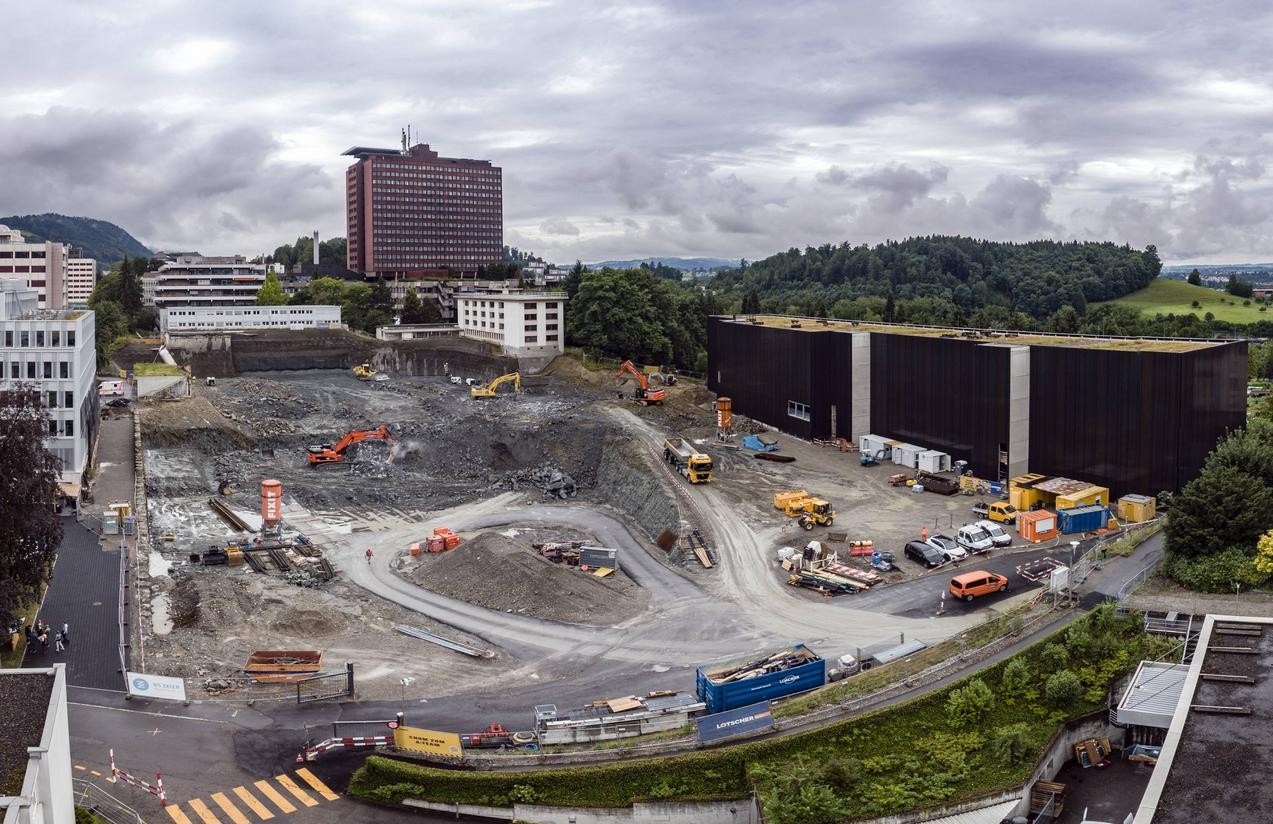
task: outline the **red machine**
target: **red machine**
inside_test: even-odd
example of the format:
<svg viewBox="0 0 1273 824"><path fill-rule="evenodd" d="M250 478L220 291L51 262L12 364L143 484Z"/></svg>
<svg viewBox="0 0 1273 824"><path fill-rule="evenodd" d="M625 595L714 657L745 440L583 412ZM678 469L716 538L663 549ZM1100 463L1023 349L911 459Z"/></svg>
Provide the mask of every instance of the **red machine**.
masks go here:
<svg viewBox="0 0 1273 824"><path fill-rule="evenodd" d="M650 388L648 377L629 360L624 362L616 373L615 377L622 377L626 373L632 375L637 383L637 387L633 394L634 399L646 405L657 404L662 404L666 398L666 388Z"/></svg>
<svg viewBox="0 0 1273 824"><path fill-rule="evenodd" d="M377 440L392 444L394 440L383 423L379 428L368 430L356 430L348 433L334 445L317 445L308 447L308 459L311 467L338 462L346 461L346 450L351 446L367 440Z"/></svg>
<svg viewBox="0 0 1273 824"><path fill-rule="evenodd" d="M511 747L518 747L527 748L537 740L535 734L530 732L510 732L500 723L493 723L480 733L468 734L463 734L459 736L462 746L466 749L481 749Z"/></svg>
<svg viewBox="0 0 1273 824"><path fill-rule="evenodd" d="M270 479L261 481L261 512L264 532L273 532L281 519L282 495L282 486L281 481Z"/></svg>

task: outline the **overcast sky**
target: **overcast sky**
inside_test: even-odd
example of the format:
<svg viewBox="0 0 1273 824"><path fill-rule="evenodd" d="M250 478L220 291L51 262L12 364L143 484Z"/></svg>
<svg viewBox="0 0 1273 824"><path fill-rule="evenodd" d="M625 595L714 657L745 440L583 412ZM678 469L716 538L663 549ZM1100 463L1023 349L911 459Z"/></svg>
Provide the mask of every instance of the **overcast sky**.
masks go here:
<svg viewBox="0 0 1273 824"><path fill-rule="evenodd" d="M344 234L343 151L353 145L395 146L406 123L443 155L489 158L504 169L505 242L561 262L660 255L758 258L794 246L869 242L928 233L960 233L997 239L1075 238L1157 245L1167 261L1273 261L1273 19L1268 2L840 2L499 2L220 0L48 0L0 7L0 214L53 211L111 219L153 247L255 255L317 228L324 237Z"/></svg>

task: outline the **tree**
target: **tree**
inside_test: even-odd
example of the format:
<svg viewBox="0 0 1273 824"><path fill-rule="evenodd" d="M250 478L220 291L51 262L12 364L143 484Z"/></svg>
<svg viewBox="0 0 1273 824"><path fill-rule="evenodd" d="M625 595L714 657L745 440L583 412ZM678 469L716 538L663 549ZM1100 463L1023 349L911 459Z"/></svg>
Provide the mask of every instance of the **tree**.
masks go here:
<svg viewBox="0 0 1273 824"><path fill-rule="evenodd" d="M991 750L997 759L1006 764L1014 764L1022 760L1029 751L1028 723L1020 722L995 729L991 741Z"/></svg>
<svg viewBox="0 0 1273 824"><path fill-rule="evenodd" d="M1073 333L1078 331L1080 323L1080 318L1078 313L1072 305L1067 304L1056 310L1048 319L1045 325L1046 331L1064 333Z"/></svg>
<svg viewBox="0 0 1273 824"><path fill-rule="evenodd" d="M896 305L893 294L891 291L887 296L882 315L884 322L889 323L895 322L896 314Z"/></svg>
<svg viewBox="0 0 1273 824"><path fill-rule="evenodd" d="M61 463L45 446L49 423L38 391L30 385L19 384L13 388L0 391L0 614L0 618L11 618L16 605L36 599L50 573L62 535L62 521L55 511L59 493L57 485Z"/></svg>
<svg viewBox="0 0 1273 824"><path fill-rule="evenodd" d="M952 725L959 726L975 725L994 707L995 698L993 693L983 680L974 677L966 686L952 690L947 700L947 716Z"/></svg>
<svg viewBox="0 0 1273 824"><path fill-rule="evenodd" d="M1044 694L1048 704L1057 709L1071 709L1081 698L1083 694L1083 685L1078 675L1067 669L1062 669L1050 675L1045 683Z"/></svg>
<svg viewBox="0 0 1273 824"><path fill-rule="evenodd" d="M1235 297L1250 298L1253 293L1253 286L1251 282L1240 278L1235 274L1230 276L1226 286L1226 291Z"/></svg>
<svg viewBox="0 0 1273 824"><path fill-rule="evenodd" d="M264 284L258 291L256 301L258 306L275 306L286 305L289 299L275 274L271 272L267 274Z"/></svg>
<svg viewBox="0 0 1273 824"><path fill-rule="evenodd" d="M1018 656L1011 659L1004 669L1001 680L1001 690L1010 697L1021 697L1029 687L1033 674L1029 665L1024 658Z"/></svg>
<svg viewBox="0 0 1273 824"><path fill-rule="evenodd" d="M673 287L644 270L621 271L607 269L584 273L577 296L567 305L572 339L591 353L652 363L662 363L672 359L672 343L664 326L667 313L661 310L657 299L659 291Z"/></svg>
<svg viewBox="0 0 1273 824"><path fill-rule="evenodd" d="M402 324L420 324L425 322L424 318L425 316L421 301L418 295L414 289L408 288L405 293L404 297L402 310L400 318Z"/></svg>
<svg viewBox="0 0 1273 824"><path fill-rule="evenodd" d="M373 285L367 299L367 314L364 320L364 330L373 334L377 326L389 325L393 322L394 304L393 295L383 277L379 277Z"/></svg>
<svg viewBox="0 0 1273 824"><path fill-rule="evenodd" d="M755 289L751 289L743 296L740 310L742 314L749 315L759 314L761 310L759 294Z"/></svg>
<svg viewBox="0 0 1273 824"><path fill-rule="evenodd" d="M98 302L94 305L95 319L95 340L99 365L104 364L109 356L116 350L118 340L129 333L129 321L117 303L103 300Z"/></svg>
<svg viewBox="0 0 1273 824"><path fill-rule="evenodd" d="M1198 476L1176 495L1168 512L1165 548L1171 554L1187 557L1199 557L1217 554L1230 547L1254 547L1257 537L1273 526L1273 492L1263 479L1236 465L1214 461L1214 453Z"/></svg>
<svg viewBox="0 0 1273 824"><path fill-rule="evenodd" d="M1187 283L1191 285L1201 286L1202 284L1200 271L1196 268L1192 269L1187 278Z"/></svg>
<svg viewBox="0 0 1273 824"><path fill-rule="evenodd" d="M314 305L341 305L345 290L345 282L334 278L320 277L312 280L306 289L309 301Z"/></svg>
<svg viewBox="0 0 1273 824"><path fill-rule="evenodd" d="M565 280L565 287L569 301L573 301L579 290L586 269L580 260L576 260Z"/></svg>

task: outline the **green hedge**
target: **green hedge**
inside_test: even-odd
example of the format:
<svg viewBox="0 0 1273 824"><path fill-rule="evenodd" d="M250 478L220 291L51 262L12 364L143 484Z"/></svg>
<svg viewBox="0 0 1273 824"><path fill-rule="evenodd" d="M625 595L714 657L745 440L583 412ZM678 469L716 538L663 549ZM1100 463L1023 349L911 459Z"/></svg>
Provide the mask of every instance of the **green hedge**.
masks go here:
<svg viewBox="0 0 1273 824"><path fill-rule="evenodd" d="M1162 641L1142 634L1138 619L1116 620L1111 604L1046 640L1065 646L1069 664L1085 690L1079 701L1061 711L1045 706L1043 691L1051 670L1039 659L1043 641L973 677L988 686L992 704L977 723L968 725L966 700L951 702L951 693L968 685L968 678L913 700L796 735L672 757L593 766L522 772L476 772L443 770L373 756L352 778L349 795L392 804L409 797L438 801L505 806L515 801L586 807L623 808L637 801L734 799L758 792L770 824L809 824L900 812L972 798L1021 783L1060 724L1100 707L1111 681L1143 659L1162 655ZM1022 660L1011 678L1005 684L1002 671L1014 660ZM1014 738L1020 746L991 746L1004 736ZM1022 741L1027 754L1018 758ZM963 695L987 693L979 688Z"/></svg>

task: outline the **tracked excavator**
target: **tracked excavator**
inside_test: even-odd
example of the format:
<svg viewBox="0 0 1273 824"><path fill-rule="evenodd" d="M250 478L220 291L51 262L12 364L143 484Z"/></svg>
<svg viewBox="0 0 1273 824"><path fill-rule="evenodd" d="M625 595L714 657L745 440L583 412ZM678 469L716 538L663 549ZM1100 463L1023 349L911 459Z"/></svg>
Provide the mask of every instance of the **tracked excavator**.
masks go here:
<svg viewBox="0 0 1273 824"><path fill-rule="evenodd" d="M666 388L650 388L648 377L629 360L624 362L616 372L615 377L623 377L625 373L629 374L635 379L637 386L632 395L633 399L646 405L656 404L661 405L666 398L667 392ZM619 392L619 397L623 398L623 393Z"/></svg>
<svg viewBox="0 0 1273 824"><path fill-rule="evenodd" d="M375 429L351 431L334 444L316 445L308 447L308 456L309 465L313 468L323 465L346 461L348 448L367 440L382 441L392 446L395 441L384 424Z"/></svg>
<svg viewBox="0 0 1273 824"><path fill-rule="evenodd" d="M513 392L519 392L521 388L520 383L520 372L514 372L497 377L488 384L484 386L477 386L471 387L470 392L472 398L492 398L496 397L498 388L507 383L513 383Z"/></svg>

